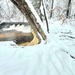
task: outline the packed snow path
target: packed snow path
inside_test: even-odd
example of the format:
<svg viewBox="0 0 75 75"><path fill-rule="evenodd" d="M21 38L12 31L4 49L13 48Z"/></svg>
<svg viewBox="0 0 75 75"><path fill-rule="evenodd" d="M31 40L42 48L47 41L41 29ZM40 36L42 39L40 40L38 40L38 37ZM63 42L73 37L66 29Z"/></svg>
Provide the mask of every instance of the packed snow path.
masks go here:
<svg viewBox="0 0 75 75"><path fill-rule="evenodd" d="M47 44L43 44L45 43L43 41L41 44L34 46L19 47L12 42L0 42L0 75L75 75L75 50L74 52L75 48L75 34L73 25L70 25L70 23L61 25L59 21L55 21L57 22L50 22L50 33L46 35L48 36Z"/></svg>

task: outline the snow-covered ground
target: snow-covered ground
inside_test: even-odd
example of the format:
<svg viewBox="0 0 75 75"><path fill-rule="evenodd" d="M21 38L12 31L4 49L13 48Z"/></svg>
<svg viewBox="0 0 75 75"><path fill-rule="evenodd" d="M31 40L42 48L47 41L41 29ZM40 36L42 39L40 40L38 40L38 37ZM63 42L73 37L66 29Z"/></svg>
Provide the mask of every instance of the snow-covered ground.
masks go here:
<svg viewBox="0 0 75 75"><path fill-rule="evenodd" d="M32 46L28 46L22 47L18 46L13 42L12 41L6 42L0 42L0 75L75 75L75 50L74 52L75 48L75 34L74 30L75 32L74 23L75 21L67 20L61 25L61 21L55 20L57 19L53 19L49 21L49 25L50 33L48 34L47 32L46 36L47 34L47 43L45 44L43 40L39 45Z"/></svg>
<svg viewBox="0 0 75 75"><path fill-rule="evenodd" d="M71 20L65 20L65 22L62 24L60 20L59 21L57 19L50 19L50 21L49 21L49 29L50 29L50 33L49 34L46 32L46 26L44 27L44 24L41 23L39 18L36 12L29 1L29 0L26 0L27 1L29 6L30 6L30 8L32 8L31 10L33 11L33 12L36 16L37 17L37 22L39 22L42 25L42 27L46 34L47 36L47 43L44 42L43 40L40 44L34 46L26 46L24 47L24 46L19 46L14 43L14 42L11 41L7 41L7 42L0 42L0 75L75 75L75 51L74 50L75 49L75 32L74 31L75 31L75 24L74 23L75 23L75 20L73 20L71 21ZM16 17L14 18L15 14L13 14L12 9L10 11L7 10L7 7L5 7L5 9L3 9L3 12L6 11L7 13L5 13L5 16L4 13L1 15L4 16L3 20L1 17L0 21L3 22L3 21L8 21L8 19L7 18L9 18L10 19L10 21L15 21L16 22L16 21L24 21L23 16L21 16L22 14L20 12L17 12ZM31 30L30 28L24 28L24 26L19 27L18 25L16 28L15 26L11 26L9 29L13 29L15 27L16 30L24 30L23 32L25 32ZM0 4L3 6L3 8L4 8L4 6L8 3L4 3L5 0L0 0L4 2ZM8 9L13 8L11 4L8 5L11 7ZM12 16L11 16L12 14L14 15L13 18L11 18ZM8 13L10 16L8 17ZM4 30L7 30L7 29L4 29ZM10 13L11 11L12 13ZM21 17L19 18L19 17ZM63 4L62 4L63 5ZM15 9L14 9L15 10ZM19 13L20 13L20 14ZM7 14L7 15L6 15ZM18 14L19 14L19 15ZM20 16L19 15L20 15ZM17 18L18 18L18 19Z"/></svg>

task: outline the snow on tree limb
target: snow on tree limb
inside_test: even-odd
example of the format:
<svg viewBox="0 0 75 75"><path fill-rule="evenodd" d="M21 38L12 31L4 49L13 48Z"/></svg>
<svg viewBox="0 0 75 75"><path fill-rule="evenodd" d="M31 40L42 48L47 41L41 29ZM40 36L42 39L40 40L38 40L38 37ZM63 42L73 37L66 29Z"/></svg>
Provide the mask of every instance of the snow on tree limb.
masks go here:
<svg viewBox="0 0 75 75"><path fill-rule="evenodd" d="M29 0L11 0L13 4L15 4L17 7L24 15L26 17L32 28L36 34L39 39L38 33L37 35L37 30L39 32L43 39L44 40L46 40L46 36L42 29L40 25L41 25L42 22L41 21L39 17L35 11L35 10L32 6ZM30 7L29 8L29 6L30 6Z"/></svg>

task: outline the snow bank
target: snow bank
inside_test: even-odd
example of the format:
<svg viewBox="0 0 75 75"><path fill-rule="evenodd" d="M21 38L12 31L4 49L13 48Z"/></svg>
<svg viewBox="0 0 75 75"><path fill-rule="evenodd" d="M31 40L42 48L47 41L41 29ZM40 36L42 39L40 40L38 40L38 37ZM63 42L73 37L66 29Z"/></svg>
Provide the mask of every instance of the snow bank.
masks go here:
<svg viewBox="0 0 75 75"><path fill-rule="evenodd" d="M50 29L50 33L48 34L47 35L48 39L47 44L45 44L42 42L41 44L34 46L30 46L22 47L24 46L20 47L18 46L12 42L8 41L10 42L0 42L0 75L75 75L75 58L72 57L75 57L75 35L74 28L70 23L70 22L63 23L63 25L61 25L61 22L56 20L50 20L50 27L49 25ZM70 36L72 37L67 37Z"/></svg>

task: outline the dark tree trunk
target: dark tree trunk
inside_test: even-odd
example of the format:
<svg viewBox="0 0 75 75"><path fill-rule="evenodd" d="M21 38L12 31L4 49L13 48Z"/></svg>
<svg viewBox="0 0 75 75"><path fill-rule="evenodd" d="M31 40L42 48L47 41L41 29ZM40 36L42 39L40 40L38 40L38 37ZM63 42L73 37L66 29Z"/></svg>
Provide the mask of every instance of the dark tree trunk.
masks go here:
<svg viewBox="0 0 75 75"><path fill-rule="evenodd" d="M43 9L46 22L47 27L47 31L49 34L49 29L47 16L46 11L46 9L44 8L46 8L43 0L42 1Z"/></svg>
<svg viewBox="0 0 75 75"><path fill-rule="evenodd" d="M24 0L11 0L13 4L17 6L17 7L24 15L28 21L31 26L31 27L34 31L35 32L37 37L40 39L40 37L38 35L37 30L39 32L43 39L44 40L46 40L46 36L41 27L39 23L37 23L36 18L29 7L26 1Z"/></svg>

